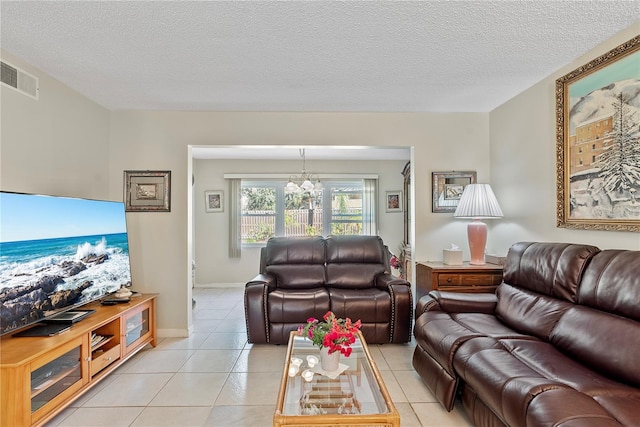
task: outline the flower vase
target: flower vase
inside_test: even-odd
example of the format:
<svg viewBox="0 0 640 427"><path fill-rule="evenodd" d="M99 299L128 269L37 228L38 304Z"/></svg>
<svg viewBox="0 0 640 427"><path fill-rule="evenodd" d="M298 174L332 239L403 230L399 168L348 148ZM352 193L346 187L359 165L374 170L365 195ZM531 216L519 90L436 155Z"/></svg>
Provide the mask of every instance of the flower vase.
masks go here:
<svg viewBox="0 0 640 427"><path fill-rule="evenodd" d="M326 372L332 372L338 370L339 366L340 354L339 350L329 354L329 347L322 347L320 351L320 360L322 369Z"/></svg>

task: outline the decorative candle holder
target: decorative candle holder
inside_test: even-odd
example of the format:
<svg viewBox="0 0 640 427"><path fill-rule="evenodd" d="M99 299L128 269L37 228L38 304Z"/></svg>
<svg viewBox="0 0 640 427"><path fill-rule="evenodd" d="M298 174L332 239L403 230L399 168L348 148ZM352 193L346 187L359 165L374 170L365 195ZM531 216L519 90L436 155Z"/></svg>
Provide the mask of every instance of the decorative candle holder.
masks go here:
<svg viewBox="0 0 640 427"><path fill-rule="evenodd" d="M288 374L290 377L294 377L299 372L301 364L302 364L303 360L299 358L295 357L292 357L290 363Z"/></svg>
<svg viewBox="0 0 640 427"><path fill-rule="evenodd" d="M288 372L288 374L291 378L292 377L296 376L299 370L299 367L294 365L290 365Z"/></svg>
<svg viewBox="0 0 640 427"><path fill-rule="evenodd" d="M306 358L308 366L311 368L315 367L319 362L319 358L317 356L311 355L307 355Z"/></svg>
<svg viewBox="0 0 640 427"><path fill-rule="evenodd" d="M307 369L303 371L301 375L303 379L307 382L309 382L313 379L314 373L314 372L308 369Z"/></svg>

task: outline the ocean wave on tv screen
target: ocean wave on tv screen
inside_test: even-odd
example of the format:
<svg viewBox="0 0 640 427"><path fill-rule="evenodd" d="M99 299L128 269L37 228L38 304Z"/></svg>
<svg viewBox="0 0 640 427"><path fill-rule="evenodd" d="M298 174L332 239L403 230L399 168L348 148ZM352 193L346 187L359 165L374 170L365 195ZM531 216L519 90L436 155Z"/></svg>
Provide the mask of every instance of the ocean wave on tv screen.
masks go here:
<svg viewBox="0 0 640 427"><path fill-rule="evenodd" d="M0 243L0 288L14 288L19 286L34 285L44 277L62 276L64 281L56 286L55 291L76 289L89 280L93 284L83 291L81 301L88 301L117 290L120 286L130 284L130 268L127 237L126 233L105 235L73 237L4 243ZM70 272L69 265L85 265L84 270ZM97 262L86 258L91 255Z"/></svg>

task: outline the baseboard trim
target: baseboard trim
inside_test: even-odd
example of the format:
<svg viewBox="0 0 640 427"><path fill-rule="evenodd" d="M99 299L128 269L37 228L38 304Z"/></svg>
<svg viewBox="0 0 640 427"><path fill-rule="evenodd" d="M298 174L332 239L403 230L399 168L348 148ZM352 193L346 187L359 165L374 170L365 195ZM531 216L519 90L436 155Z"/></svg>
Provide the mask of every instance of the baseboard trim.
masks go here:
<svg viewBox="0 0 640 427"><path fill-rule="evenodd" d="M246 283L239 282L237 283L211 283L195 284L194 287L197 288L244 288L245 284Z"/></svg>
<svg viewBox="0 0 640 427"><path fill-rule="evenodd" d="M186 337L187 337L191 334L190 333L189 329L157 329L157 336L160 338Z"/></svg>

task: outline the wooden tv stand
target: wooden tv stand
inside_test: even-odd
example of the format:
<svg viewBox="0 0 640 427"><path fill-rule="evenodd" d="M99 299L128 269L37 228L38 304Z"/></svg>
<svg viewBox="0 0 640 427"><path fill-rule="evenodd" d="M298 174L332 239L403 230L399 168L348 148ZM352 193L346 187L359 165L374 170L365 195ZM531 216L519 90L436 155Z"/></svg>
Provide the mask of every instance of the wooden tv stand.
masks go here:
<svg viewBox="0 0 640 427"><path fill-rule="evenodd" d="M55 336L47 337L23 337L3 336L0 341L0 426L19 426L42 425L53 417L146 345L150 344L155 347L157 342L155 315L156 294L145 294L138 297L132 297L130 302L105 307L98 302L85 305L80 309L95 310L93 314L72 325L71 329Z"/></svg>

